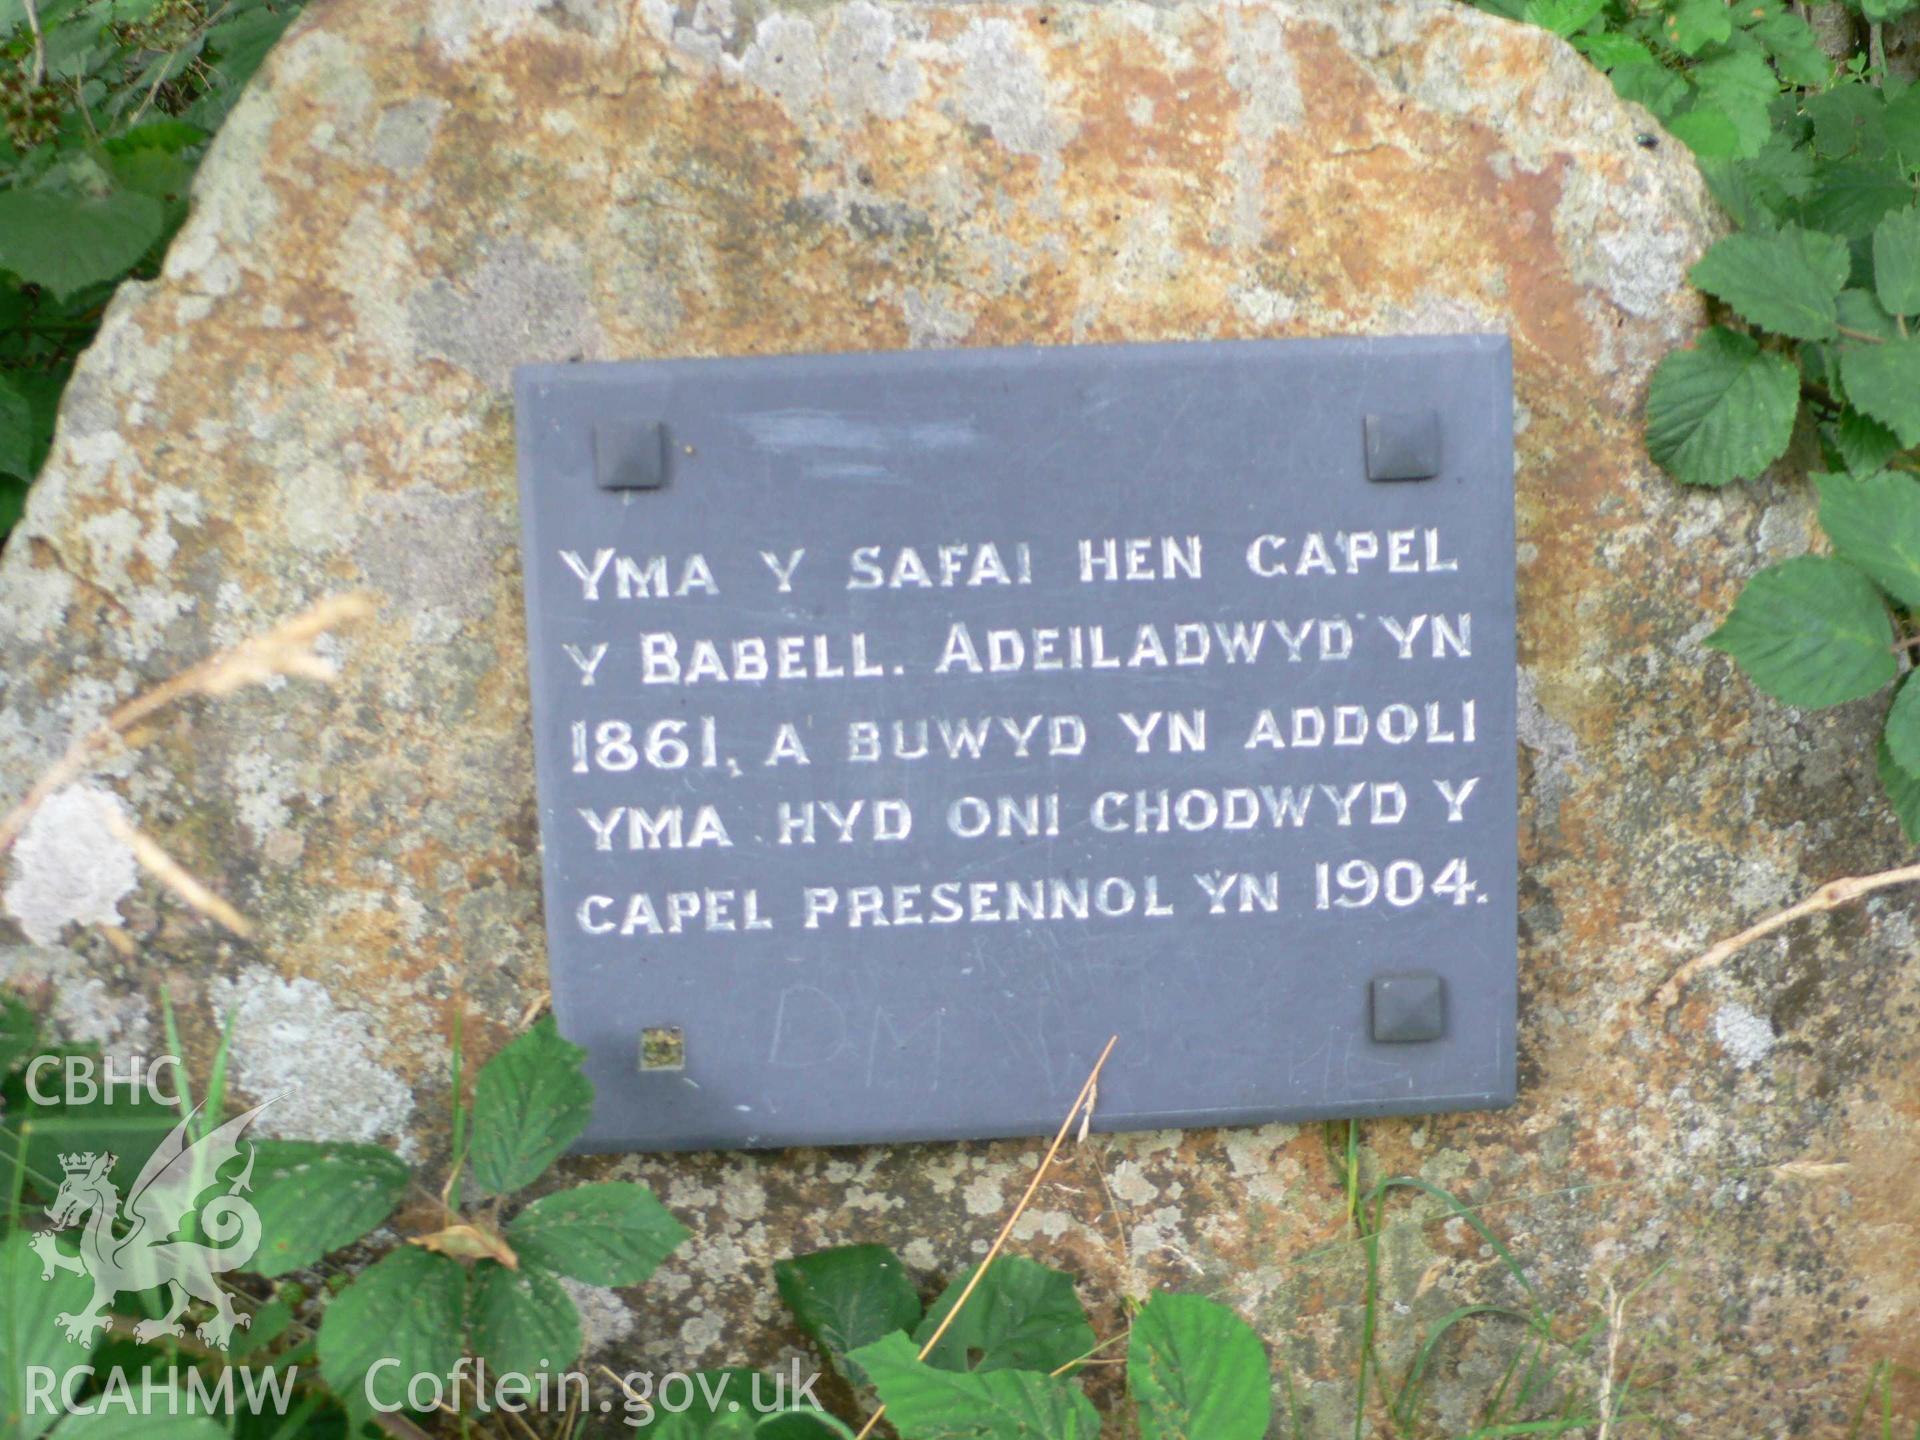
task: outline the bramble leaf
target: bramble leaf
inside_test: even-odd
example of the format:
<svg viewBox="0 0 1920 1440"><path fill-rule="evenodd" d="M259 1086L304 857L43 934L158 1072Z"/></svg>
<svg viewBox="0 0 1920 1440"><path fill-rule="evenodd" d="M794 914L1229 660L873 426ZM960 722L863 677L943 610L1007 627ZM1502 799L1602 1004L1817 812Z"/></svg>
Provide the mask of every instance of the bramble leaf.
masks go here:
<svg viewBox="0 0 1920 1440"><path fill-rule="evenodd" d="M159 202L147 195L121 190L98 196L79 195L44 186L0 192L0 267L57 295L67 295L88 286L120 278L141 259L164 232L164 214Z"/></svg>
<svg viewBox="0 0 1920 1440"><path fill-rule="evenodd" d="M1905 446L1920 445L1920 339L1896 338L1876 344L1864 344L1846 349L1841 356L1841 372L1849 399L1862 411L1889 426Z"/></svg>
<svg viewBox="0 0 1920 1440"><path fill-rule="evenodd" d="M1088 1354L1096 1340L1076 1295L1072 1276L1019 1256L1000 1258L987 1272L926 1360L929 1365L945 1369L979 1371L1018 1369L1049 1372ZM956 1303L973 1273L972 1268L955 1278L924 1317L914 1334L915 1343L924 1346Z"/></svg>
<svg viewBox="0 0 1920 1440"><path fill-rule="evenodd" d="M591 1112L593 1088L579 1068L586 1051L562 1038L549 1015L505 1047L481 1069L476 1084L469 1167L475 1182L492 1194L506 1194L526 1186L548 1168L585 1127Z"/></svg>
<svg viewBox="0 0 1920 1440"><path fill-rule="evenodd" d="M1793 363L1781 356L1763 352L1752 338L1715 326L1702 334L1693 348L1674 351L1661 362L1653 376L1646 407L1647 447L1653 459L1683 483L1717 486L1756 475L1787 450L1799 401L1799 382Z"/></svg>
<svg viewBox="0 0 1920 1440"><path fill-rule="evenodd" d="M327 1254L351 1244L385 1221L397 1204L411 1176L409 1167L389 1152L374 1146L271 1140L255 1142L251 1197L261 1225L261 1244L246 1269L271 1278L312 1264Z"/></svg>
<svg viewBox="0 0 1920 1440"><path fill-rule="evenodd" d="M1697 55L1707 44L1723 42L1730 38L1732 26L1729 9L1724 0L1679 0L1665 18L1665 30L1669 41L1685 55Z"/></svg>
<svg viewBox="0 0 1920 1440"><path fill-rule="evenodd" d="M1077 1387L1069 1382L1029 1371L955 1372L917 1361L915 1343L896 1332L855 1352L853 1359L869 1374L895 1428L904 1440L1095 1440L1099 1433L1099 1415Z"/></svg>
<svg viewBox="0 0 1920 1440"><path fill-rule="evenodd" d="M639 1284L651 1275L660 1262L687 1238L688 1232L644 1184L614 1181L580 1185L542 1197L524 1208L506 1228L506 1235L524 1265L543 1267L589 1284L612 1286Z"/></svg>
<svg viewBox="0 0 1920 1440"><path fill-rule="evenodd" d="M1920 206L1886 214L1875 229L1873 240L1875 290L1882 305L1892 315L1912 315L1920 312Z"/></svg>
<svg viewBox="0 0 1920 1440"><path fill-rule="evenodd" d="M1844 240L1822 233L1788 225L1774 232L1738 232L1717 242L1689 272L1694 285L1724 301L1751 323L1782 334L1808 340L1831 339L1836 333L1836 300L1847 281L1851 258Z"/></svg>
<svg viewBox="0 0 1920 1440"><path fill-rule="evenodd" d="M1841 476L1819 477L1819 519L1841 559L1857 567L1904 606L1920 606L1920 481L1903 475L1882 473L1860 478Z"/></svg>
<svg viewBox="0 0 1920 1440"><path fill-rule="evenodd" d="M836 1366L858 1384L865 1378L848 1358L851 1352L890 1333L911 1331L920 1321L923 1307L901 1261L889 1247L876 1244L836 1247L784 1260L775 1266L776 1288L803 1331L823 1348Z"/></svg>
<svg viewBox="0 0 1920 1440"><path fill-rule="evenodd" d="M417 1375L449 1376L462 1352L466 1272L457 1261L411 1246L402 1246L367 1268L330 1301L322 1317L318 1338L321 1372L331 1390L364 1413L370 1400L385 1405L405 1405L409 1381Z"/></svg>
<svg viewBox="0 0 1920 1440"><path fill-rule="evenodd" d="M1886 717L1883 741L1895 765L1908 776L1920 777L1920 684L1914 683L1911 672L1899 687Z"/></svg>
<svg viewBox="0 0 1920 1440"><path fill-rule="evenodd" d="M1890 458L1902 448L1896 435L1887 427L1849 407L1834 426L1833 440L1848 471L1857 476L1870 475L1882 468Z"/></svg>
<svg viewBox="0 0 1920 1440"><path fill-rule="evenodd" d="M526 1266L515 1272L492 1260L482 1260L472 1270L466 1304L472 1350L501 1373L514 1372L530 1376L566 1369L578 1358L583 1342L579 1314L572 1300L556 1278L542 1270Z"/></svg>
<svg viewBox="0 0 1920 1440"><path fill-rule="evenodd" d="M1865 575L1842 560L1809 554L1761 570L1747 584L1726 621L1705 642L1731 656L1759 688L1789 705L1821 708L1860 698L1887 686L1897 674L1891 621L1877 591Z"/></svg>
<svg viewBox="0 0 1920 1440"><path fill-rule="evenodd" d="M1909 843L1920 844L1920 778L1903 771L1893 758L1886 740L1882 738L1876 748L1877 772L1892 809Z"/></svg>
<svg viewBox="0 0 1920 1440"><path fill-rule="evenodd" d="M1199 1296L1161 1292L1153 1295L1134 1322L1128 1344L1127 1369L1129 1389L1137 1402L1142 1440L1183 1440L1204 1435L1209 1440L1262 1440L1271 1419L1271 1381L1265 1349L1257 1335L1227 1307Z"/></svg>

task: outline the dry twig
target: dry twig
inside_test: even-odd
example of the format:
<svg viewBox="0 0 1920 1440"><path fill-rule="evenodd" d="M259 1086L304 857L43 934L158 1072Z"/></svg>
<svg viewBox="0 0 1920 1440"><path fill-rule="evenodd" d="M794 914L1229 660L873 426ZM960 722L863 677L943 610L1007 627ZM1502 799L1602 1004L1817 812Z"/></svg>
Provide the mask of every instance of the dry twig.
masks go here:
<svg viewBox="0 0 1920 1440"><path fill-rule="evenodd" d="M107 829L132 851L138 864L194 909L243 939L252 935L252 924L223 898L200 881L169 855L159 843L127 821L116 806L96 798L96 807Z"/></svg>
<svg viewBox="0 0 1920 1440"><path fill-rule="evenodd" d="M341 625L371 615L375 606L368 595L353 593L328 598L282 624L212 656L120 706L101 723L75 740L66 753L36 781L22 800L0 820L0 857L6 854L42 803L90 770L106 752L153 715L182 698L197 694L219 698L283 675L332 683L338 672L310 647L320 635Z"/></svg>
<svg viewBox="0 0 1920 1440"><path fill-rule="evenodd" d="M1828 882L1803 900L1760 921L1737 934L1720 942L1678 969L1652 996L1663 1013L1677 1005L1681 990L1698 975L1721 964L1747 946L1808 915L1830 911L1878 890L1920 881L1920 863L1865 876L1847 877Z"/></svg>
<svg viewBox="0 0 1920 1440"><path fill-rule="evenodd" d="M965 1306L1033 1199L1076 1120L1086 1111L1089 1120L1100 1073L1117 1042L1117 1035L1109 1038L1023 1193L953 1305L917 1354L923 1362L936 1346ZM866 1440L884 1415L885 1404L876 1409L857 1433L855 1440Z"/></svg>

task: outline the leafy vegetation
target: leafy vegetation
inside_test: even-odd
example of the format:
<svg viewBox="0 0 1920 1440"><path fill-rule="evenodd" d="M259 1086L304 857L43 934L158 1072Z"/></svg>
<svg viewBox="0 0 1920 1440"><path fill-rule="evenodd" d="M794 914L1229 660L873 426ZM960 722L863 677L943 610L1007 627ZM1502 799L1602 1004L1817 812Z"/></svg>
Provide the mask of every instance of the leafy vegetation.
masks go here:
<svg viewBox="0 0 1920 1440"><path fill-rule="evenodd" d="M298 0L0 0L0 539L17 519L27 485L48 452L57 402L77 355L93 337L114 289L127 277L150 278L187 211L187 187L208 143L247 80L298 8Z"/></svg>
<svg viewBox="0 0 1920 1440"><path fill-rule="evenodd" d="M1769 0L1477 0L1482 8L1554 29L1608 74L1621 96L1645 104L1693 153L1735 227L1692 268L1691 281L1717 303L1716 324L1658 366L1646 405L1649 454L1680 482L1716 487L1755 477L1801 443L1820 495L1819 516L1833 553L1789 560L1756 574L1708 644L1729 654L1761 689L1789 705L1824 708L1894 688L1878 758L1885 789L1909 838L1920 842L1920 696L1906 661L1920 642L1920 329L1920 87L1891 74L1885 62L1885 24L1919 8L1920 0L1855 0L1823 8L1843 27L1830 55L1797 6Z"/></svg>

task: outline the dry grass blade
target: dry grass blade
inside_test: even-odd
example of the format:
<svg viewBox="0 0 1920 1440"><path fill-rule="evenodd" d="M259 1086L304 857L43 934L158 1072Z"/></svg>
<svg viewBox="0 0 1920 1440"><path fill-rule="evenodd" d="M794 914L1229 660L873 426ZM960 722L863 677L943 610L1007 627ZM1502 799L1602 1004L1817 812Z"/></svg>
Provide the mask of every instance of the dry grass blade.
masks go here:
<svg viewBox="0 0 1920 1440"><path fill-rule="evenodd" d="M923 1361L934 1349L966 1305L1033 1199L1077 1119L1085 1113L1089 1124L1099 1076L1118 1039L1117 1035L1109 1038L1023 1193L952 1307L919 1351L918 1358ZM856 1434L855 1440L866 1440L884 1415L886 1407L881 1405Z"/></svg>
<svg viewBox="0 0 1920 1440"><path fill-rule="evenodd" d="M1700 974L1721 964L1742 949L1806 916L1830 911L1879 890L1920 881L1920 863L1864 876L1846 877L1828 882L1803 900L1760 921L1729 938L1721 941L1679 969L1655 991L1652 998L1663 1014L1677 1005L1681 990Z"/></svg>
<svg viewBox="0 0 1920 1440"><path fill-rule="evenodd" d="M328 684L337 677L334 667L311 649L313 642L329 630L373 614L375 607L371 597L357 592L328 598L282 624L216 654L125 703L71 745L66 753L36 781L22 800L0 820L0 857L9 850L38 808L50 797L86 773L108 750L160 710L192 694L221 697L280 676L318 680Z"/></svg>
<svg viewBox="0 0 1920 1440"><path fill-rule="evenodd" d="M113 805L99 801L97 808L107 829L131 850L140 866L195 910L243 939L252 935L252 924L223 898L200 881L170 856L157 842L128 822Z"/></svg>

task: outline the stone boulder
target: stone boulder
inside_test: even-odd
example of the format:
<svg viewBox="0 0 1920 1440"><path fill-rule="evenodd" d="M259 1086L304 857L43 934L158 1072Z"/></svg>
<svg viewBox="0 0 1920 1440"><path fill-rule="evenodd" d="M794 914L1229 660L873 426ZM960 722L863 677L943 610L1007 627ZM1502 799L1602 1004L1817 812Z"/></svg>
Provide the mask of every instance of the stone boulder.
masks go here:
<svg viewBox="0 0 1920 1440"><path fill-rule="evenodd" d="M1871 776L1871 714L1799 715L1768 703L1700 643L1753 567L1810 543L1810 509L1790 479L1718 494L1681 492L1647 462L1637 415L1652 365L1703 318L1683 278L1718 223L1687 154L1557 39L1444 3L734 4L727 0L314 0L221 132L159 281L124 287L67 393L53 456L0 563L0 794L15 795L106 708L210 651L337 590L376 591L378 617L328 643L346 675L332 692L298 682L184 708L93 781L256 922L246 943L208 925L134 871L96 806L58 805L10 860L0 966L48 992L67 1030L126 1051L160 1047L157 991L168 986L200 1058L229 1019L239 1091L288 1095L271 1114L282 1133L390 1141L429 1163L443 1146L449 1016L464 1004L478 1049L498 1042L544 987L508 371L529 360L1248 336L1510 331L1517 365L1523 731L1521 1096L1513 1110L1362 1125L1361 1179L1413 1173L1485 1209L1571 1337L1596 1318L1605 1284L1625 1290L1669 1263L1625 1313L1638 1401L1692 1435L1833 1432L1883 1359L1911 1359L1920 1297L1910 1178L1919 1152L1913 902L1902 893L1800 928L1703 977L1664 1019L1645 996L1699 946L1824 879L1899 858ZM1339 1155L1318 1126L1097 1137L1076 1149L1016 1233L1024 1251L1080 1273L1103 1334L1121 1323L1120 1297L1162 1283L1218 1293L1259 1325L1313 1435L1349 1428L1363 1290ZM1016 1143L577 1161L577 1174L644 1175L695 1233L643 1295L589 1297L593 1338L628 1366L772 1361L798 1341L773 1300L771 1262L795 1250L864 1239L893 1243L928 1283L979 1254L1039 1153ZM1458 1304L1519 1298L1481 1238L1438 1206L1404 1195L1388 1211L1381 1357L1400 1375L1430 1324ZM1459 1326L1437 1351L1434 1405L1463 1430L1523 1340L1516 1325Z"/></svg>

